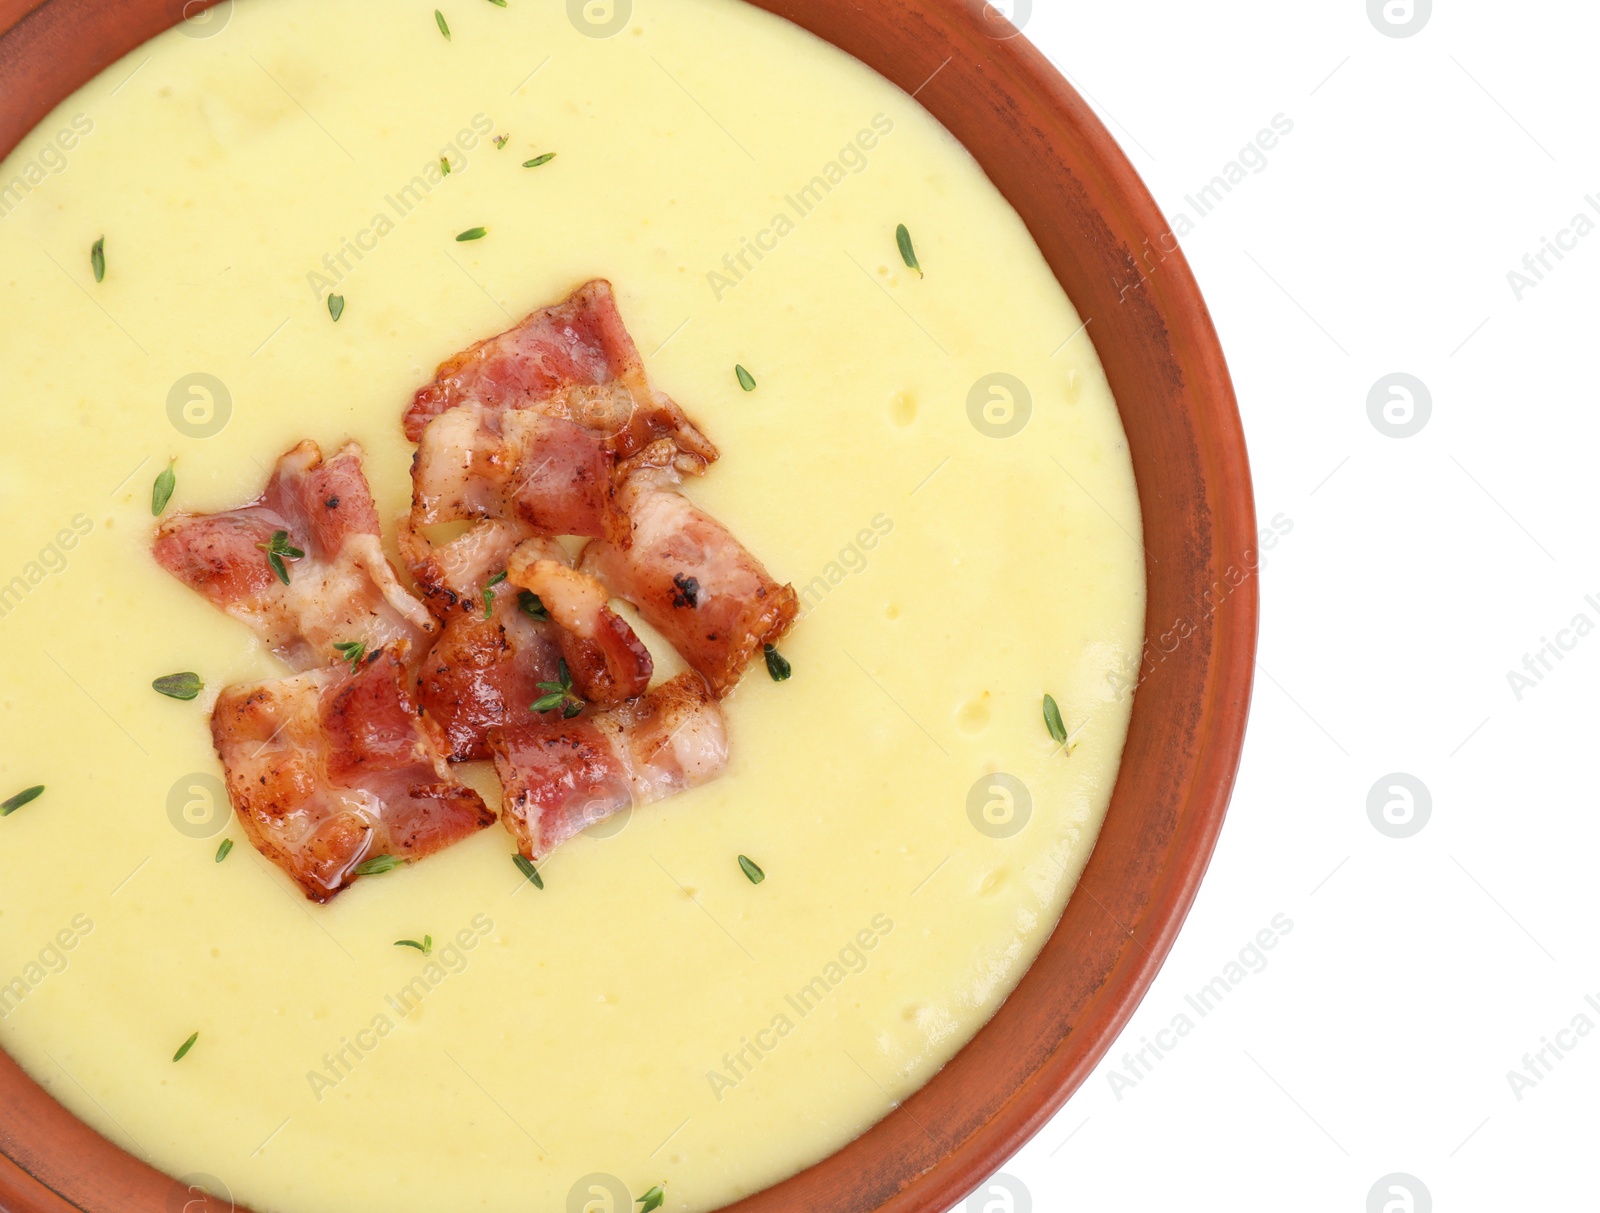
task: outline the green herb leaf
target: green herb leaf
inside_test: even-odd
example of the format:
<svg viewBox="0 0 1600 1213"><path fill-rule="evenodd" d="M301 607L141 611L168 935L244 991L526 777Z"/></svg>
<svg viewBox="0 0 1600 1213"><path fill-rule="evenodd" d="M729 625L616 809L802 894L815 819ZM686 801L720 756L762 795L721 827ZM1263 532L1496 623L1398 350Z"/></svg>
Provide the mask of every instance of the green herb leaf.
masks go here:
<svg viewBox="0 0 1600 1213"><path fill-rule="evenodd" d="M159 474L154 483L152 491L152 515L158 517L163 513L169 503L175 489L175 460L172 460L163 472Z"/></svg>
<svg viewBox="0 0 1600 1213"><path fill-rule="evenodd" d="M341 318L345 308L345 298L341 295L329 295L327 302L328 310L333 322L337 323Z"/></svg>
<svg viewBox="0 0 1600 1213"><path fill-rule="evenodd" d="M362 641L337 643L333 646L340 655L342 660L348 662L353 673L357 670L366 656L366 643Z"/></svg>
<svg viewBox="0 0 1600 1213"><path fill-rule="evenodd" d="M303 559L304 551L291 545L287 531L276 531L268 543L258 544L258 548L266 552L269 565L283 585L290 585L290 577L284 561Z"/></svg>
<svg viewBox="0 0 1600 1213"><path fill-rule="evenodd" d="M353 869L353 873L358 876L366 876L384 874L404 865L406 861L398 856L385 854L365 861Z"/></svg>
<svg viewBox="0 0 1600 1213"><path fill-rule="evenodd" d="M490 579L486 584L483 596L484 600L484 621L492 617L494 603L496 598L495 587L507 581L507 573L502 571Z"/></svg>
<svg viewBox="0 0 1600 1213"><path fill-rule="evenodd" d="M1044 719L1051 737L1059 744L1066 744L1069 735L1058 706L1053 696L1046 694L1043 701L1043 709Z"/></svg>
<svg viewBox="0 0 1600 1213"><path fill-rule="evenodd" d="M535 168L540 167L550 162L556 157L557 153L551 152L543 154L528 161L523 164L523 168Z"/></svg>
<svg viewBox="0 0 1600 1213"><path fill-rule="evenodd" d="M100 283L104 281L106 270L106 264L104 248L106 239L102 236L93 243L91 250L91 264L96 282Z"/></svg>
<svg viewBox="0 0 1600 1213"><path fill-rule="evenodd" d="M746 856L741 854L738 858L738 863L744 874L752 884L758 885L765 880L765 873L760 867Z"/></svg>
<svg viewBox="0 0 1600 1213"><path fill-rule="evenodd" d="M37 785L21 792L0 803L0 817L8 816L13 812L38 798L45 790L45 785Z"/></svg>
<svg viewBox="0 0 1600 1213"><path fill-rule="evenodd" d="M527 880L537 888L543 890L544 884L542 877L532 862L520 853L515 853L513 857L514 863Z"/></svg>
<svg viewBox="0 0 1600 1213"><path fill-rule="evenodd" d="M228 855L234 847L234 841L231 839L224 839L218 848L215 857L215 862L220 864Z"/></svg>
<svg viewBox="0 0 1600 1213"><path fill-rule="evenodd" d="M780 682L787 680L792 676L792 665L778 651L773 645L767 643L764 647L764 654L767 668L773 681Z"/></svg>
<svg viewBox="0 0 1600 1213"><path fill-rule="evenodd" d="M441 10L436 9L435 14L436 22L441 33L446 40L451 40L451 31Z"/></svg>
<svg viewBox="0 0 1600 1213"><path fill-rule="evenodd" d="M574 692L571 674L566 662L563 658L559 663L560 682L539 682L536 688L547 693L532 705L532 711L546 712L561 708L565 719L572 719L584 710L587 702Z"/></svg>
<svg viewBox="0 0 1600 1213"><path fill-rule="evenodd" d="M658 1184L649 1189L642 1197L639 1198L634 1202L641 1205L640 1213L651 1213L662 1206L664 1202L664 1185Z"/></svg>
<svg viewBox="0 0 1600 1213"><path fill-rule="evenodd" d="M741 365L736 365L736 376L741 387L746 392L753 392L757 385L755 380L748 370Z"/></svg>
<svg viewBox="0 0 1600 1213"><path fill-rule="evenodd" d="M509 139L509 134L501 134L494 137L493 141L497 150L503 150L507 144ZM495 0L490 1L495 3Z"/></svg>
<svg viewBox="0 0 1600 1213"><path fill-rule="evenodd" d="M483 238L487 233L487 228L480 226L469 229L458 234L455 238L457 242L464 242L475 241Z"/></svg>
<svg viewBox="0 0 1600 1213"><path fill-rule="evenodd" d="M448 158L441 157L440 162L441 171L443 176L449 176L452 170Z"/></svg>
<svg viewBox="0 0 1600 1213"><path fill-rule="evenodd" d="M197 1041L199 1034L197 1030L181 1045L173 1057L173 1062L179 1061L187 1055Z"/></svg>
<svg viewBox="0 0 1600 1213"><path fill-rule="evenodd" d="M900 224L897 228L896 236L899 249L904 262L907 267L917 271L920 277L925 276L914 249L911 236L908 229L904 224Z"/></svg>
<svg viewBox="0 0 1600 1213"><path fill-rule="evenodd" d="M152 684L154 690L163 695L176 700L191 701L196 698L205 685L199 676L191 671L163 676L154 680Z"/></svg>
<svg viewBox="0 0 1600 1213"><path fill-rule="evenodd" d="M524 590L519 593L519 608L523 614L536 621L544 622L549 621L550 617L540 598L530 591Z"/></svg>
<svg viewBox="0 0 1600 1213"><path fill-rule="evenodd" d="M399 947L403 946L413 948L426 956L431 954L432 948L432 942L431 935L425 935L424 940L420 943L414 940L404 940L396 941L394 946Z"/></svg>
<svg viewBox="0 0 1600 1213"><path fill-rule="evenodd" d="M490 3L503 8L507 7L507 0L489 0Z"/></svg>

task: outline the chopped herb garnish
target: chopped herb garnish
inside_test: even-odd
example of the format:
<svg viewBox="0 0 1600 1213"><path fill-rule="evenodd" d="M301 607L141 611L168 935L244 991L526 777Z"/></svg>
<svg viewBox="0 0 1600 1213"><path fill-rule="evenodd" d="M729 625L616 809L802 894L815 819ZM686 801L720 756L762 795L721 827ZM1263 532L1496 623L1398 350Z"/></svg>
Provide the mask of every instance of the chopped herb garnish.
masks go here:
<svg viewBox="0 0 1600 1213"><path fill-rule="evenodd" d="M45 790L45 785L37 785L21 792L0 803L0 817L8 816L13 812L38 798Z"/></svg>
<svg viewBox="0 0 1600 1213"><path fill-rule="evenodd" d="M436 9L435 14L436 22L441 33L446 40L451 40L451 32L447 22L441 10Z"/></svg>
<svg viewBox="0 0 1600 1213"><path fill-rule="evenodd" d="M184 701L193 701L204 687L203 680L194 672L182 672L159 677L153 681L152 686L158 693L173 699Z"/></svg>
<svg viewBox="0 0 1600 1213"><path fill-rule="evenodd" d="M766 665L773 682L781 682L787 680L792 676L792 667L788 660L783 657L773 645L768 644L763 647Z"/></svg>
<svg viewBox="0 0 1600 1213"><path fill-rule="evenodd" d="M167 507L175 489L175 460L172 460L163 472L159 474L153 485L152 494L152 515L159 517Z"/></svg>
<svg viewBox="0 0 1600 1213"><path fill-rule="evenodd" d="M487 583L483 594L484 602L484 620L491 619L496 595L495 588L507 580L507 573L503 571L490 579Z"/></svg>
<svg viewBox="0 0 1600 1213"><path fill-rule="evenodd" d="M353 869L353 873L358 876L366 876L384 874L404 865L405 860L396 856L385 854L365 861Z"/></svg>
<svg viewBox="0 0 1600 1213"><path fill-rule="evenodd" d="M513 857L514 863L527 880L537 888L543 890L544 884L542 877L532 862L520 853L515 853Z"/></svg>
<svg viewBox="0 0 1600 1213"><path fill-rule="evenodd" d="M366 643L362 641L336 643L333 647L340 654L341 659L349 663L352 671L356 672L366 655Z"/></svg>
<svg viewBox="0 0 1600 1213"><path fill-rule="evenodd" d="M896 235L900 253L904 262L907 267L917 271L920 277L925 276L914 249L911 236L907 227L902 223L897 229Z"/></svg>
<svg viewBox="0 0 1600 1213"><path fill-rule="evenodd" d="M425 935L424 940L420 943L414 940L404 940L396 941L394 946L399 947L403 946L413 948L426 956L431 954L432 948L432 942L431 935Z"/></svg>
<svg viewBox="0 0 1600 1213"><path fill-rule="evenodd" d="M341 295L330 295L327 301L328 311L333 321L337 323L342 316L345 306L345 298Z"/></svg>
<svg viewBox="0 0 1600 1213"><path fill-rule="evenodd" d="M530 591L524 590L519 595L519 608L523 614L536 621L543 622L549 621L550 617L540 597Z"/></svg>
<svg viewBox="0 0 1600 1213"><path fill-rule="evenodd" d="M215 857L215 862L220 864L228 855L234 847L234 841L231 839L224 839L218 848Z"/></svg>
<svg viewBox="0 0 1600 1213"><path fill-rule="evenodd" d="M258 544L258 548L266 552L269 565L282 584L290 585L290 576L284 560L297 560L304 557L304 551L289 544L289 532L280 530L275 532L268 543Z"/></svg>
<svg viewBox="0 0 1600 1213"><path fill-rule="evenodd" d="M1060 744L1065 744L1068 740L1069 735L1058 706L1053 696L1047 694L1044 698L1043 705L1043 712L1048 731L1053 740Z"/></svg>
<svg viewBox="0 0 1600 1213"><path fill-rule="evenodd" d="M451 172L451 166L448 158L441 157L440 162L441 171L443 176L448 176Z"/></svg>
<svg viewBox="0 0 1600 1213"><path fill-rule="evenodd" d="M106 268L105 253L104 248L106 239L102 236L93 243L91 250L91 263L96 283L104 282Z"/></svg>
<svg viewBox="0 0 1600 1213"><path fill-rule="evenodd" d="M487 233L487 228L480 226L465 230L455 237L457 242L467 242L482 239Z"/></svg>
<svg viewBox="0 0 1600 1213"><path fill-rule="evenodd" d="M501 134L494 137L493 141L497 150L503 150L509 139L509 134Z"/></svg>
<svg viewBox="0 0 1600 1213"><path fill-rule="evenodd" d="M564 717L570 719L580 714L586 705L585 701L574 692L572 678L566 662L563 658L559 663L560 682L539 682L537 688L547 693L532 705L532 711L545 712L561 709Z"/></svg>
<svg viewBox="0 0 1600 1213"><path fill-rule="evenodd" d="M664 1184L657 1184L650 1189L641 1197L634 1202L641 1205L640 1213L651 1213L662 1206L664 1202Z"/></svg>
<svg viewBox="0 0 1600 1213"><path fill-rule="evenodd" d="M524 168L535 168L540 167L550 162L556 157L556 153L551 152L542 154L522 164Z"/></svg>
<svg viewBox="0 0 1600 1213"><path fill-rule="evenodd" d="M507 0L489 0L489 2L503 8L507 7Z"/></svg>
<svg viewBox="0 0 1600 1213"><path fill-rule="evenodd" d="M746 392L753 392L757 385L755 380L749 371L741 365L736 365L736 376L741 387Z"/></svg>
<svg viewBox="0 0 1600 1213"><path fill-rule="evenodd" d="M738 858L738 863L744 874L752 884L758 885L765 880L765 873L760 867L746 856L741 854Z"/></svg>
<svg viewBox="0 0 1600 1213"><path fill-rule="evenodd" d="M173 1062L179 1061L188 1054L198 1039L199 1032L196 1031L181 1045L173 1057Z"/></svg>

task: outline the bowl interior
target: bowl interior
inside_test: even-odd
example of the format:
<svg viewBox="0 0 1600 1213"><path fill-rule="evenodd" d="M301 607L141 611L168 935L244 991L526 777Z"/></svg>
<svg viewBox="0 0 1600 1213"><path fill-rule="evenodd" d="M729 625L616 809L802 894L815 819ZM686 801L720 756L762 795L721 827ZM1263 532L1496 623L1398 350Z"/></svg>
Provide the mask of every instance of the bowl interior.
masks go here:
<svg viewBox="0 0 1600 1213"><path fill-rule="evenodd" d="M749 0L832 42L909 92L965 144L1021 216L1090 330L1120 408L1144 513L1148 590L1145 650L1121 773L1096 850L1052 937L995 1018L923 1089L850 1145L807 1171L737 1204L738 1212L943 1213L1037 1131L1098 1062L1139 1002L1174 940L1211 855L1236 770L1250 693L1256 632L1256 527L1245 446L1223 355L1189 267L1136 173L1091 111L1039 53L980 0ZM187 1192L78 1122L0 1053L0 1202L16 1213L147 1211L233 1207ZM0 155L10 151L56 104L114 60L215 0L0 0Z"/></svg>

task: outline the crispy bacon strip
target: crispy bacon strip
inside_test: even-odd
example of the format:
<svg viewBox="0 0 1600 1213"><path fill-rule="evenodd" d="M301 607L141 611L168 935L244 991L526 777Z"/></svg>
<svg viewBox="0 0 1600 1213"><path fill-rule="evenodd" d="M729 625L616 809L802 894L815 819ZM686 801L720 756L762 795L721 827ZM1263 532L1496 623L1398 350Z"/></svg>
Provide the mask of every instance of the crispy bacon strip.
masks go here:
<svg viewBox="0 0 1600 1213"><path fill-rule="evenodd" d="M402 521L399 548L424 597L443 625L442 634L420 666L418 699L424 714L443 729L452 761L489 758L487 738L490 729L525 718L544 693L537 684L559 680L561 653L556 626L523 610L519 589L507 581L491 587L490 581L504 572L514 550L523 544L543 556L565 561L565 551L553 540L529 539L527 528L514 522L481 522L451 542L435 548L419 530Z"/></svg>
<svg viewBox="0 0 1600 1213"><path fill-rule="evenodd" d="M793 586L776 584L759 561L726 528L677 490L675 471L645 464L634 469L621 495L632 526L632 544L626 547L599 539L583 550L578 569L595 576L615 595L632 604L707 681L719 699L735 686L752 658L767 644L775 644L792 624L800 607Z"/></svg>
<svg viewBox="0 0 1600 1213"><path fill-rule="evenodd" d="M419 442L430 420L459 405L474 401L496 411L528 409L573 422L602 436L616 457L625 460L660 438L672 440L683 472L691 475L717 459L716 448L666 395L652 388L637 350L622 321L610 283L594 279L561 303L536 311L511 330L477 344L440 365L433 382L418 392L403 418L406 435Z"/></svg>
<svg viewBox="0 0 1600 1213"><path fill-rule="evenodd" d="M485 518L517 519L542 535L604 536L626 543L627 521L615 504L614 457L599 434L572 421L531 410L501 411L471 402L449 411L428 424L413 462L413 525L423 526Z"/></svg>
<svg viewBox="0 0 1600 1213"><path fill-rule="evenodd" d="M211 515L177 515L163 521L152 549L157 563L225 612L250 626L292 668L303 670L341 660L335 644L363 642L369 652L401 643L420 653L438 627L421 604L403 589L382 550L377 513L362 470L362 449L352 442L325 463L317 444L306 440L281 457L260 499L233 510ZM275 574L265 549L277 532L288 532L287 545L304 551L304 558L283 561L291 582L285 586Z"/></svg>
<svg viewBox="0 0 1600 1213"><path fill-rule="evenodd" d="M727 761L727 740L720 708L698 674L684 673L635 700L576 720L538 721L491 733L496 768L504 788L502 819L527 858L539 861L576 833L628 807L641 806L709 782L721 773Z"/></svg>
<svg viewBox="0 0 1600 1213"><path fill-rule="evenodd" d="M253 846L295 880L312 901L326 902L357 878L355 868L385 854L408 860L421 859L490 824L495 819L476 792L453 780L444 761L438 731L416 712L405 661L392 649L371 654L357 669L343 664L252 686L229 687L219 698L212 716L212 733L235 811Z"/></svg>
<svg viewBox="0 0 1600 1213"><path fill-rule="evenodd" d="M611 704L642 695L648 688L654 667L651 655L626 621L610 609L608 592L599 580L570 568L565 559L552 559L543 545L536 541L519 547L508 563L509 582L536 595L558 629L557 640L578 692L592 703Z"/></svg>

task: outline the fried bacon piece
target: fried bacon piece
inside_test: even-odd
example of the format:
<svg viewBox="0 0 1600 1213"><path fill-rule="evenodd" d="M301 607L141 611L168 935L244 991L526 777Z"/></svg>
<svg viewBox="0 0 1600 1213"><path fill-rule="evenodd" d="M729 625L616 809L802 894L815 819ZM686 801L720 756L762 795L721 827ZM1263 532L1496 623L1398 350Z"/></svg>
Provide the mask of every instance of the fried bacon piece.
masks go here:
<svg viewBox="0 0 1600 1213"><path fill-rule="evenodd" d="M520 520L540 534L611 538L626 543L627 519L615 505L614 457L599 434L572 421L531 410L499 411L474 402L449 410L426 427L413 463L413 525L420 526L487 518Z"/></svg>
<svg viewBox="0 0 1600 1213"><path fill-rule="evenodd" d="M226 688L212 714L213 740L224 765L230 799L252 844L296 881L311 900L324 903L357 878L356 868L383 855L405 860L421 859L489 825L495 819L476 792L454 781L444 761L437 729L418 713L409 691L410 677L397 647L372 653L356 666L342 664L258 685Z"/></svg>
<svg viewBox="0 0 1600 1213"><path fill-rule="evenodd" d="M688 671L630 702L573 720L547 719L494 731L490 740L504 792L502 819L527 859L540 860L580 831L630 806L641 806L709 782L721 773L727 761L727 742L721 710L700 676Z"/></svg>
<svg viewBox="0 0 1600 1213"><path fill-rule="evenodd" d="M424 714L440 726L448 740L448 755L458 761L488 758L488 730L526 717L544 693L537 684L559 680L561 655L557 630L532 603L525 603L518 588L502 579L513 551L524 544L542 557L565 561L565 552L554 540L530 539L527 528L511 521L480 522L451 542L435 548L417 528L401 523L400 550L425 599L442 624L442 633L421 664L417 696Z"/></svg>
<svg viewBox="0 0 1600 1213"><path fill-rule="evenodd" d="M325 463L316 442L304 441L281 457L260 499L233 510L211 515L177 515L163 521L152 549L158 564L225 612L248 625L292 668L303 670L341 660L336 644L364 643L368 652L403 643L419 654L438 627L420 603L403 589L382 550L377 513L362 470L362 449L352 442ZM275 547L304 552L302 557L277 557L289 582L284 585L270 558L278 534L285 536Z"/></svg>
<svg viewBox="0 0 1600 1213"><path fill-rule="evenodd" d="M709 683L712 693L721 698L736 685L752 658L768 644L775 644L793 623L800 603L791 585L778 585L758 561L726 528L677 490L677 473L669 466L651 466L647 460L632 471L619 497L631 519L632 543L626 547L600 539L583 550L578 569L595 576L615 595L632 604Z"/></svg>
<svg viewBox="0 0 1600 1213"><path fill-rule="evenodd" d="M626 459L661 438L672 440L681 473L694 474L718 458L716 448L666 395L652 388L637 350L622 321L610 283L594 279L561 303L534 312L515 328L477 344L440 365L434 381L416 394L403 419L406 436L417 443L431 420L459 405L475 402L495 411L528 409L573 422L601 436L617 459Z"/></svg>
<svg viewBox="0 0 1600 1213"><path fill-rule="evenodd" d="M626 621L611 610L607 588L594 578L570 568L565 559L553 559L542 543L535 541L518 548L507 565L510 583L535 595L557 628L557 641L578 692L591 703L612 704L644 694L654 671L652 656Z"/></svg>

